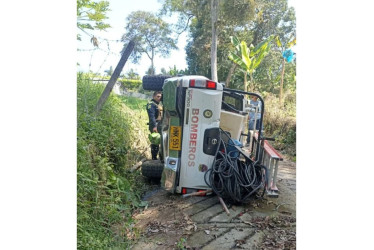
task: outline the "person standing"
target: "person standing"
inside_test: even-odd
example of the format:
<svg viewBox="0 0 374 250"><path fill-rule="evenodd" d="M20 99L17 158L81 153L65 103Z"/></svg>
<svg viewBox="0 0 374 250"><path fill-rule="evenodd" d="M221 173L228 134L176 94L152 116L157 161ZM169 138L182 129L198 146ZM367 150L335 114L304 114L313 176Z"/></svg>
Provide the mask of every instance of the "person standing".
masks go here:
<svg viewBox="0 0 374 250"><path fill-rule="evenodd" d="M162 107L161 102L162 92L160 91L155 91L153 95L153 97L147 105L147 111L149 119L149 123L148 124L150 133L154 135L153 133L159 133L162 131L158 131L158 127L160 120L161 122L162 114ZM157 135L158 139L152 139L157 136L154 136L150 137L151 143L151 148L152 160L157 160L157 155L159 151L159 147L160 135Z"/></svg>
<svg viewBox="0 0 374 250"><path fill-rule="evenodd" d="M261 135L262 131L262 127L260 130L261 111L261 102L258 101L258 97L256 96L252 96L250 102L251 108L249 113L248 132L247 143L251 142L250 141L250 137L249 132L251 130L258 130ZM257 113L256 111L257 108Z"/></svg>
<svg viewBox="0 0 374 250"><path fill-rule="evenodd" d="M250 101L250 105L252 106L251 110L249 113L249 124L248 126L249 130L255 130L253 129L259 130L260 128L261 109L261 104L258 100L258 97L256 96L252 96ZM255 124L254 124L256 120L256 126L254 126ZM257 107L257 111L256 113L256 109Z"/></svg>

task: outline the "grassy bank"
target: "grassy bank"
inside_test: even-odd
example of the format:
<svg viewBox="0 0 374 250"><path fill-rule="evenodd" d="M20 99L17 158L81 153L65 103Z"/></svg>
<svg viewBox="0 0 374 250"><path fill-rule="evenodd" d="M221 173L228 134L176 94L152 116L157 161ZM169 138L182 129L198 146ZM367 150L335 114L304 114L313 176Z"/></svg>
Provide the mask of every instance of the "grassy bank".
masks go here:
<svg viewBox="0 0 374 250"><path fill-rule="evenodd" d="M77 249L106 249L111 248L126 249L130 247L132 238L138 234L133 228L132 212L136 209L147 205L139 199L145 188L139 171L129 171L132 166L143 158L150 158L149 143L147 139L148 132L146 123L148 119L145 107L147 100L141 100L136 98L111 95L105 104L100 114L96 115L94 111L95 106L104 88L102 84L94 84L83 74L78 74L77 83L77 183ZM276 98L270 94L265 97L266 110L265 117L265 128L267 137L273 135L277 138L276 144L277 148L295 155L296 135L295 109L294 100L290 97L281 109Z"/></svg>
<svg viewBox="0 0 374 250"><path fill-rule="evenodd" d="M77 81L77 164L77 248L82 249L104 249L114 247L118 247L122 249L129 247L129 237L135 233L131 231L132 220L131 215L133 210L144 205L140 200L140 195L143 190L142 182L138 172L130 173L129 168L141 158L146 157L145 152L148 148L148 142L144 140L147 126L143 123L146 114L143 107L132 100L128 101L131 109L125 105L123 100L114 95L110 96L99 115L94 114L94 108L104 88L101 84L95 84L85 79L85 74L78 74Z"/></svg>
<svg viewBox="0 0 374 250"><path fill-rule="evenodd" d="M291 160L296 161L296 105L295 94L290 93L286 93L284 100L284 105L280 108L278 97L270 93L268 93L264 95L265 103L264 126L266 136L276 138L275 142L271 142L277 150L281 151L285 156Z"/></svg>

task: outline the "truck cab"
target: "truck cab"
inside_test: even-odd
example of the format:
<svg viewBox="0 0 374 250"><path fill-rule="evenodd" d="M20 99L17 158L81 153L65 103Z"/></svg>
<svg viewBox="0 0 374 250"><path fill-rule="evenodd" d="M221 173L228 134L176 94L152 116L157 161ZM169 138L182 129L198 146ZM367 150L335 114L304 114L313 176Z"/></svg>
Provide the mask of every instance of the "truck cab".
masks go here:
<svg viewBox="0 0 374 250"><path fill-rule="evenodd" d="M223 88L222 84L211 81L207 78L202 76L185 76L166 79L163 88L164 117L162 124L162 145L164 157L164 170L162 176L161 182L165 189L173 193L185 193L195 190L207 189L207 184L204 179L205 173L213 163L219 140L219 131L221 112L221 104L223 92Z"/></svg>

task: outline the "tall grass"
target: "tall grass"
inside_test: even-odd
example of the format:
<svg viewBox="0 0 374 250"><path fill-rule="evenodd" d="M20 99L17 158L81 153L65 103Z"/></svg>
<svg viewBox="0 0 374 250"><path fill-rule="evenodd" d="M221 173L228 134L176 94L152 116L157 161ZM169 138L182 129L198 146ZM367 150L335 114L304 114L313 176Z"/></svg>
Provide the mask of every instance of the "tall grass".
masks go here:
<svg viewBox="0 0 374 250"><path fill-rule="evenodd" d="M139 128L134 128L134 115L125 113L123 101L111 94L99 115L95 115L94 108L105 86L85 80L84 74L79 73L77 77L77 136L77 245L78 249L105 249L114 247L124 249L129 247L130 243L127 235L132 233L131 228L132 221L131 214L133 209L143 205L139 198L142 191L141 182L137 181L140 177L138 173L133 174L128 171L130 166L135 162L140 152L131 151L133 145L138 138L134 135L133 131Z"/></svg>
<svg viewBox="0 0 374 250"><path fill-rule="evenodd" d="M271 137L275 137L276 141L273 143L275 147L287 156L293 160L295 160L296 154L296 103L295 94L290 92L286 92L284 99L284 105L280 108L279 102L279 98L272 93L268 93L264 95L265 106L264 123L264 127L266 135Z"/></svg>
<svg viewBox="0 0 374 250"><path fill-rule="evenodd" d="M134 97L129 97L119 96L119 97L125 104L125 105L131 109L138 110L145 113L146 115L146 106L148 102L148 100L144 100ZM148 119L148 116L145 117Z"/></svg>

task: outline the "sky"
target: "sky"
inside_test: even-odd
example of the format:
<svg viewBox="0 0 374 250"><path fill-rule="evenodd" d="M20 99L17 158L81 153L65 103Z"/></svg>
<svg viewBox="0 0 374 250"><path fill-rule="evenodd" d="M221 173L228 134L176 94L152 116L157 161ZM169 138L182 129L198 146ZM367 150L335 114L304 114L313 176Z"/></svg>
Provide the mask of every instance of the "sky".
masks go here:
<svg viewBox="0 0 374 250"><path fill-rule="evenodd" d="M102 73L102 74L112 66L113 70L114 70L120 58L120 52L123 47L123 42L117 42L125 32L126 18L131 12L139 10L149 11L155 13L161 8L162 4L157 0L138 0L134 1L114 0L109 0L110 4L109 8L112 10L107 13L108 18L106 22L110 24L112 28L107 29L107 31L95 32L91 32L98 37L100 42L99 47L105 51L96 50L94 51L86 51L93 49L93 45L90 42L90 37L82 32L82 41L78 41L78 71L82 71L86 72L89 70ZM156 55L155 60L156 73L160 73L162 68L168 69L174 67L174 65L179 69L183 69L187 68L185 48L187 41L187 32L183 32L179 37L177 45L179 49L177 50L173 50L168 58L164 58ZM144 54L139 64L133 64L129 59L126 63L122 72L125 73L132 69L142 77L150 66L150 61ZM174 23L178 20L176 16L164 17L163 19L170 23ZM296 0L289 0L289 6L295 7ZM109 43L110 52L108 55L108 44ZM102 40L106 38L109 42Z"/></svg>
<svg viewBox="0 0 374 250"><path fill-rule="evenodd" d="M111 11L107 13L108 18L106 22L110 24L112 28L108 28L106 32L95 32L95 36L96 36L110 40L120 40L122 35L125 34L126 18L131 12L141 10L156 13L162 6L160 2L156 0L139 0L133 1L113 0L109 0ZM78 64L79 62L78 70L83 71L91 70L94 72L98 72L102 73L107 70L112 66L114 70L120 58L120 52L124 46L122 42L109 41L109 45L111 53L109 56L107 52L97 50L93 52L91 51L78 51ZM173 50L168 58L164 58L156 55L155 60L156 73L160 73L162 67L168 70L176 65L177 69L183 69L187 68L186 60L186 56L184 48L186 44L187 32L183 32L179 37L177 47L178 45L179 50ZM131 68L141 76L143 76L151 64L149 59L144 54L139 64L133 64L129 59L126 63L122 72L128 72ZM78 50L84 50L91 49L94 47L90 42L90 38L87 34L82 34L82 42L78 42ZM107 51L108 51L108 44L105 40L99 39L100 43L99 47ZM177 18L175 17L163 17L163 19L169 23L176 22ZM91 68L89 65L91 60Z"/></svg>

